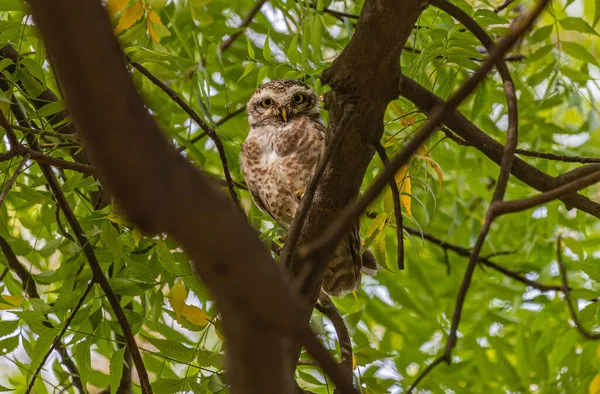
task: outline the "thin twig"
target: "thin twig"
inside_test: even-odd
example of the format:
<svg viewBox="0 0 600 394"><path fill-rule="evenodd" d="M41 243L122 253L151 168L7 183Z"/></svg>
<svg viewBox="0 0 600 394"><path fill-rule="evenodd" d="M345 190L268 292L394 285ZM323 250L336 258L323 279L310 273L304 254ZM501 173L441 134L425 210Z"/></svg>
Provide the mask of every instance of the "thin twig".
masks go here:
<svg viewBox="0 0 600 394"><path fill-rule="evenodd" d="M497 202L492 203L490 207L493 211L495 216L499 216L504 214L517 212L529 209L569 195L600 181L600 171L596 171L583 177L531 198L513 201Z"/></svg>
<svg viewBox="0 0 600 394"><path fill-rule="evenodd" d="M213 129L209 127L191 107L172 89L166 85L146 68L140 64L131 60L130 56L125 56L129 63L158 87L162 90L190 116L209 137L213 140L221 161L225 177L231 198L236 206L241 210L242 210L237 194L234 187L234 183L230 173L228 163L223 144L220 138Z"/></svg>
<svg viewBox="0 0 600 394"><path fill-rule="evenodd" d="M358 15L339 11L328 8L323 8L323 12L327 13L339 19L347 18L349 19L353 19L357 20L359 17Z"/></svg>
<svg viewBox="0 0 600 394"><path fill-rule="evenodd" d="M215 123L218 127L241 113L245 112L246 108L245 107L241 107L236 110L226 115ZM189 140L189 143L193 144L207 136L207 134L203 131ZM179 152L183 152L188 148L185 146L180 146L177 150ZM234 184L239 187L235 181Z"/></svg>
<svg viewBox="0 0 600 394"><path fill-rule="evenodd" d="M16 169L13 175L6 185L5 186L0 195L0 206L1 206L8 193L11 189L16 181L27 161L30 157L30 155L26 154Z"/></svg>
<svg viewBox="0 0 600 394"><path fill-rule="evenodd" d="M353 355L352 345L349 333L343 318L328 295L321 291L319 297L319 301L315 306L316 309L323 314L328 317L335 329L340 347L341 363L350 380L352 377Z"/></svg>
<svg viewBox="0 0 600 394"><path fill-rule="evenodd" d="M516 0L505 0L501 5L494 9L494 12L497 13L498 13L505 9Z"/></svg>
<svg viewBox="0 0 600 394"><path fill-rule="evenodd" d="M140 381L142 392L144 394L152 393L152 389L150 383L147 372L137 345L130 325L117 297L106 278L94 251L61 188L49 165L38 163L41 170L48 183L50 189L54 195L58 206L63 212L76 237L78 242L84 253L87 259L92 272L94 281L98 283L104 292L122 331L127 343L128 348L132 355ZM11 108L20 125L25 127L32 128L17 102L13 101ZM25 137L33 150L39 150L38 143L34 135L29 134ZM2 116L5 122L2 126L10 129L10 125Z"/></svg>
<svg viewBox="0 0 600 394"><path fill-rule="evenodd" d="M521 155L551 160L558 161L566 162L585 163L600 163L600 158L577 156L561 155L543 152L521 149L517 149L516 153Z"/></svg>
<svg viewBox="0 0 600 394"><path fill-rule="evenodd" d="M487 257L480 257L478 262L490 268L502 273L507 276L539 290L543 292L552 291L562 291L562 286L558 285L550 285L531 280L524 276L516 272L503 267L498 264L493 262ZM416 229L407 226L403 229L409 234L422 237L425 240L439 246L445 251L450 250L463 257L471 257L471 250L454 244L448 243L430 234L422 232Z"/></svg>
<svg viewBox="0 0 600 394"><path fill-rule="evenodd" d="M40 363L34 372L27 388L24 394L29 394L33 388L36 379L38 375L41 371L44 366L47 359L57 346L61 345L61 341L63 336L66 332L69 326L76 314L84 303L85 299L88 295L92 289L95 283L94 280L90 281L83 294L76 305L74 307L71 313L65 321L63 326L50 347L43 357Z"/></svg>
<svg viewBox="0 0 600 394"><path fill-rule="evenodd" d="M403 219L401 210L400 193L394 177L389 183L392 195L394 207L394 211L396 223L397 247L397 265L399 270L404 270L405 267L404 254ZM380 142L376 142L375 148L385 167L389 164L389 159L383 146Z"/></svg>
<svg viewBox="0 0 600 394"><path fill-rule="evenodd" d="M572 300L570 292L571 290L568 284L568 280L567 275L566 268L563 260L561 246L562 240L561 236L559 236L556 243L557 253L557 259L561 275L563 286L563 291L567 305L569 309L571 317L575 325L578 330L584 337L588 339L595 340L600 339L600 333L594 333L587 330L581 323L578 316L574 306Z"/></svg>
<svg viewBox="0 0 600 394"><path fill-rule="evenodd" d="M243 19L239 27L239 30L231 35L229 38L222 42L219 47L221 52L226 51L241 34L245 31L246 27L250 24L255 16L260 10L267 0L258 0L255 4L246 15Z"/></svg>
<svg viewBox="0 0 600 394"><path fill-rule="evenodd" d="M496 62L496 67L503 81L504 89L506 97L508 110L508 121L507 138L513 140L513 143L507 142L501 165L501 170L498 181L499 187L496 188L494 200L502 199L505 192L514 154L518 132L518 115L517 100L514 83L509 70L506 64L500 56ZM431 4L446 12L465 26L482 44L486 48L488 52L492 52L496 46L490 37L478 23L462 9L446 0L430 0Z"/></svg>
<svg viewBox="0 0 600 394"><path fill-rule="evenodd" d="M4 278L8 273L10 271L9 268L4 268L4 269L0 275L0 282L2 282Z"/></svg>
<svg viewBox="0 0 600 394"><path fill-rule="evenodd" d="M27 269L19 262L16 255L8 243L4 238L0 237L0 246L6 262L10 270L14 272L19 278L29 298L40 298L34 281ZM75 364L70 357L62 344L56 349L63 363L72 376L72 383L78 390L82 394L86 393L79 376L79 372ZM48 319L42 323L50 328L54 328L50 321Z"/></svg>
<svg viewBox="0 0 600 394"><path fill-rule="evenodd" d="M415 380L412 384L407 391L407 394L410 394L423 379L438 365L442 362L445 361L445 356L443 355L437 358L422 371Z"/></svg>

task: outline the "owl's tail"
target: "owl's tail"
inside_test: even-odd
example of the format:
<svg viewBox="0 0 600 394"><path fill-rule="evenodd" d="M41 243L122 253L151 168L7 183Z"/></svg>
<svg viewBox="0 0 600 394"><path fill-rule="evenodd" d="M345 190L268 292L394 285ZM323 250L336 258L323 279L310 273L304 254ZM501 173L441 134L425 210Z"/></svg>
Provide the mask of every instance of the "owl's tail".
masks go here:
<svg viewBox="0 0 600 394"><path fill-rule="evenodd" d="M362 272L370 276L375 276L378 270L382 268L377 262L373 254L370 250L365 250L362 255Z"/></svg>

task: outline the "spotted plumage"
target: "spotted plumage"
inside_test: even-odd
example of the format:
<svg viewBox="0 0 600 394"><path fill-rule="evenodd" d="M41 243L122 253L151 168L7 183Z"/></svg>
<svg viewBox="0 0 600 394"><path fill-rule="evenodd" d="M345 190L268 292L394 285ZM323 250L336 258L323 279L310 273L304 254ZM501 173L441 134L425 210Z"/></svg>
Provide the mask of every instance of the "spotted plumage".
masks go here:
<svg viewBox="0 0 600 394"><path fill-rule="evenodd" d="M322 120L319 100L315 92L307 85L299 80L284 79L265 83L258 88L247 104L247 109L250 131L242 147L242 171L253 200L260 209L269 213L284 229L288 230L298 207L300 198L309 183L318 159L324 150L325 128ZM324 276L322 287L325 292L334 296L342 296L359 287L361 280L361 270L372 275L378 268L371 254L365 255L364 264L360 251L360 239L358 222L350 235L338 245L329 263Z"/></svg>

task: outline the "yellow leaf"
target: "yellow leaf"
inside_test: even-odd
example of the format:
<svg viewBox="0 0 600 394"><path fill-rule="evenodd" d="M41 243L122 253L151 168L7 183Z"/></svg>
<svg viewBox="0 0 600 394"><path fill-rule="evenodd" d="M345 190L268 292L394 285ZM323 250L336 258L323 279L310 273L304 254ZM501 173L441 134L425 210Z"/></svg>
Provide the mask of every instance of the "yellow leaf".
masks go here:
<svg viewBox="0 0 600 394"><path fill-rule="evenodd" d="M126 10L121 17L117 26L115 29L115 34L119 35L118 34L134 25L142 16L144 11L143 5L140 1L136 1L133 5Z"/></svg>
<svg viewBox="0 0 600 394"><path fill-rule="evenodd" d="M154 42L160 42L160 38L157 34L153 26L151 21L148 18L147 23L147 30L149 34Z"/></svg>
<svg viewBox="0 0 600 394"><path fill-rule="evenodd" d="M143 235L139 227L135 226L134 225L133 232L133 236L134 242L136 247L138 247Z"/></svg>
<svg viewBox="0 0 600 394"><path fill-rule="evenodd" d="M411 183L408 172L408 166L402 166L395 176L396 181L399 186L399 190L401 194L400 199L402 205L410 216L412 216L411 207L411 195L410 197L411 190Z"/></svg>
<svg viewBox="0 0 600 394"><path fill-rule="evenodd" d="M187 297L187 292L184 286L181 281L177 280L171 289L169 296L169 301L171 306L177 317L178 321L185 306L185 301Z"/></svg>
<svg viewBox="0 0 600 394"><path fill-rule="evenodd" d="M428 150L426 146L422 144L423 145L420 145L416 152L416 155L419 156L426 156L429 154Z"/></svg>
<svg viewBox="0 0 600 394"><path fill-rule="evenodd" d="M189 321L194 324L198 326L203 326L209 323L210 318L203 310L196 306L190 305L185 304L183 308L183 316Z"/></svg>
<svg viewBox="0 0 600 394"><path fill-rule="evenodd" d="M356 301L358 302L358 299L356 291L353 290L352 293Z"/></svg>
<svg viewBox="0 0 600 394"><path fill-rule="evenodd" d="M600 374L597 374L592 380L589 386L588 392L590 393L588 394L600 394Z"/></svg>
<svg viewBox="0 0 600 394"><path fill-rule="evenodd" d="M107 219L112 222L125 226L129 226L131 224L121 216L118 215L114 213L110 213L110 214L106 216L106 220Z"/></svg>
<svg viewBox="0 0 600 394"><path fill-rule="evenodd" d="M123 10L127 5L129 1L130 0L108 0L107 5L106 3L106 8L108 12L111 17L115 15L117 13Z"/></svg>
<svg viewBox="0 0 600 394"><path fill-rule="evenodd" d="M162 22L159 15L153 10L151 10L148 15L148 19L153 23L162 25Z"/></svg>
<svg viewBox="0 0 600 394"><path fill-rule="evenodd" d="M423 156L419 155L415 155L414 157L426 161L435 171L438 177L440 188L442 188L442 185L443 177L441 168L438 163L433 160L429 155Z"/></svg>
<svg viewBox="0 0 600 394"><path fill-rule="evenodd" d="M0 310L14 309L20 307L22 303L24 297L20 296L3 295L1 296L2 300L0 303Z"/></svg>
<svg viewBox="0 0 600 394"><path fill-rule="evenodd" d="M352 354L352 370L355 370L357 366L357 360L354 354Z"/></svg>
<svg viewBox="0 0 600 394"><path fill-rule="evenodd" d="M215 332L218 337L219 337L223 342L225 338L224 337L220 332L220 331L215 328Z"/></svg>

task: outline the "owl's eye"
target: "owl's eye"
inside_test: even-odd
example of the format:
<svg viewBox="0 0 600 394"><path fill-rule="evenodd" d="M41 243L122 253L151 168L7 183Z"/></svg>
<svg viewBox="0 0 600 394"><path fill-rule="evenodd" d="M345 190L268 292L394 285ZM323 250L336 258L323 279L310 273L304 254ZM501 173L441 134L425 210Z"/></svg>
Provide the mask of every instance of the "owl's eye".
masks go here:
<svg viewBox="0 0 600 394"><path fill-rule="evenodd" d="M269 98L268 98L261 101L260 104L262 107L267 108L271 107L273 104L273 100Z"/></svg>
<svg viewBox="0 0 600 394"><path fill-rule="evenodd" d="M293 96L292 99L294 103L299 104L303 103L305 100L305 96L301 94L297 94Z"/></svg>

